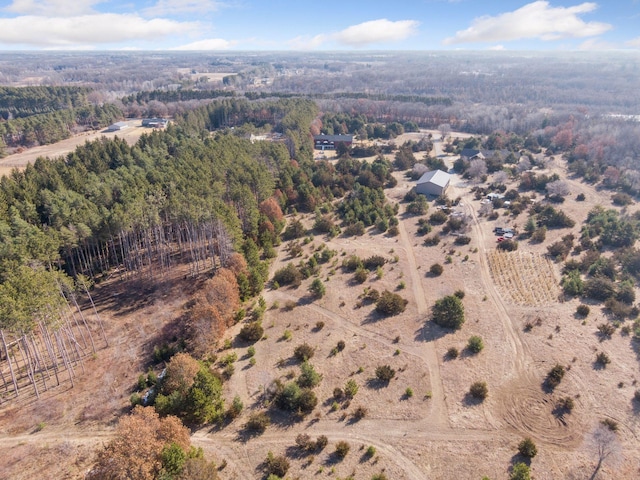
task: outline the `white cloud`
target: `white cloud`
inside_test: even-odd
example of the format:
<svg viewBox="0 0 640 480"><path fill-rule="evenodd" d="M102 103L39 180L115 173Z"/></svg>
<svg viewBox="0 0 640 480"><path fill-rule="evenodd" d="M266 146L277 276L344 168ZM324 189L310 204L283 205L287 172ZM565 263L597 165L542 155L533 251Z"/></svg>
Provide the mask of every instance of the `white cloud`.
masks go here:
<svg viewBox="0 0 640 480"><path fill-rule="evenodd" d="M391 21L384 19L380 19L351 26L343 30L331 35L337 42L351 46L361 46L383 42L391 42L403 40L415 33L419 22L411 20Z"/></svg>
<svg viewBox="0 0 640 480"><path fill-rule="evenodd" d="M617 49L616 45L612 43L603 41L598 38L591 38L593 39L588 39L581 43L578 47L579 50L587 51L604 50L612 50Z"/></svg>
<svg viewBox="0 0 640 480"><path fill-rule="evenodd" d="M625 45L632 47L640 48L640 37L636 37L638 38L635 38L626 42L625 41Z"/></svg>
<svg viewBox="0 0 640 480"><path fill-rule="evenodd" d="M526 5L512 12L506 12L494 17L488 16L479 17L473 21L472 26L467 29L456 32L455 36L444 40L443 44L455 44L462 43L508 41L529 38L538 38L544 40L556 40L566 38L579 38L600 35L613 27L609 24L598 22L585 22L578 16L594 11L597 7L597 3L587 2L571 7L551 7L549 2L541 0Z"/></svg>
<svg viewBox="0 0 640 480"><path fill-rule="evenodd" d="M163 16L184 13L195 13L206 14L216 10L222 6L221 2L217 0L159 0L155 5L143 10L143 14L150 16Z"/></svg>
<svg viewBox="0 0 640 480"><path fill-rule="evenodd" d="M0 18L0 43L6 44L33 45L53 48L58 47L63 48L75 45L79 46L102 44L110 44L132 40L151 40L169 35L191 33L200 28L198 22L180 22L164 19L144 19L136 15L108 14L96 14L71 17L59 17L49 18L42 16L22 16L14 18Z"/></svg>
<svg viewBox="0 0 640 480"><path fill-rule="evenodd" d="M504 51L505 49L504 45L495 45L490 47L489 46L488 50L495 51Z"/></svg>
<svg viewBox="0 0 640 480"><path fill-rule="evenodd" d="M229 41L222 39L204 39L184 45L177 47L171 49L174 50L223 50L228 49L233 46L236 42Z"/></svg>
<svg viewBox="0 0 640 480"><path fill-rule="evenodd" d="M379 19L351 26L341 31L324 34L320 34L313 37L305 36L300 36L293 39L288 42L293 49L298 49L305 50L317 48L328 42L334 42L352 47L362 47L368 45L384 42L392 42L404 40L415 33L420 22L411 20L391 21L384 19Z"/></svg>
<svg viewBox="0 0 640 480"><path fill-rule="evenodd" d="M66 16L73 16L89 14L94 12L92 7L97 4L101 3L106 0L14 0L5 10L13 13L37 16L53 16L57 17Z"/></svg>

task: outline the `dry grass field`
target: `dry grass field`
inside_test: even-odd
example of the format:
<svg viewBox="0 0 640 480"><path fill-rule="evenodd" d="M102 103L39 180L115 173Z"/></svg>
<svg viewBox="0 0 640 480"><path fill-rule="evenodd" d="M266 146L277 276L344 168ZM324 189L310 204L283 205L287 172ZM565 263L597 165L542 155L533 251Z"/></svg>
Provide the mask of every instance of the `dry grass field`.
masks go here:
<svg viewBox="0 0 640 480"><path fill-rule="evenodd" d="M575 316L578 299L565 301L559 295L560 266L545 258L546 246L571 231L576 235L589 209L595 205L611 206L609 194L570 179L571 194L560 208L577 221L574 229L550 230L543 245L520 241L517 252L497 253L494 226L523 226L527 214L492 221L477 215L481 203L469 192L472 185L455 176L449 196L462 198L457 210L471 218L468 246L454 245L454 237L443 235L439 245L427 248L418 232L417 217L404 214L401 206L399 233L396 237L371 231L361 237L309 237L299 258L291 258L283 244L271 268L273 272L289 263L303 260L321 249L336 250L336 256L321 268L320 278L326 285L326 296L317 300L309 295L310 278L297 288L265 288L265 335L255 346L255 364L250 360L248 345L236 340L241 324L230 329L231 348L219 353L237 352L235 372L224 388L228 402L238 394L246 407L241 416L225 426L204 428L193 432L193 443L227 466L219 472L223 479L258 479L264 476L260 466L269 451L290 456L291 466L287 478L313 479L370 478L378 472L397 480L508 478L510 465L520 460L516 446L526 436L537 443L538 454L530 463L535 480L589 479L598 457L589 444L591 433L603 420L617 422L621 455L606 461L598 479L638 478L640 474L640 410L631 398L638 387L640 349L618 331L603 342L595 333L605 313L595 304L586 320ZM0 403L0 478L81 478L91 462L91 450L108 438L118 416L127 411L128 399L139 373L144 373L152 347L161 341L196 287L177 274L174 280L161 287L104 285L99 288L100 312L108 320L111 345L92 359L76 387L54 389L39 403L32 399ZM293 350L305 341L316 349L311 361L324 378L316 390L319 402L313 413L300 421L278 412L264 435L247 438L242 427L250 414L263 408L263 393L273 380L292 378L300 369ZM428 322L435 300L463 289L466 322L460 331L447 331ZM382 318L362 297L365 288L394 291L410 301L404 313ZM379 276L374 271L362 285L340 267L343 258L354 253L362 258L380 254L388 260ZM313 456L299 454L294 443L299 433L328 436L328 448ZM360 388L352 401L334 404L333 391L350 380L355 380ZM559 386L551 392L542 385L549 369L558 363L568 371ZM413 184L399 171L397 187L387 191L389 200L399 203ZM489 394L484 402L475 401L467 392L474 381L486 381ZM387 386L375 381L375 367L386 363L397 371ZM472 334L482 337L485 347L476 355L465 347ZM604 370L594 367L596 351L606 351L613 361ZM342 461L333 454L337 441L347 441L352 449ZM570 396L576 405L571 413L558 413L557 402ZM440 277L427 273L434 262L445 266ZM367 408L367 415L358 421L353 415L358 406ZM558 161L549 161L548 169L566 174ZM586 193L586 202L575 202L576 193ZM461 353L456 359L446 354L452 347ZM313 217L300 216L310 228ZM376 448L373 456L366 453L369 446ZM345 349L334 351L341 340Z"/></svg>
<svg viewBox="0 0 640 480"><path fill-rule="evenodd" d="M55 158L66 155L74 150L78 146L86 142L95 140L101 137L112 138L117 137L125 140L130 144L134 144L144 132L150 132L150 129L141 126L141 119L125 121L130 126L122 131L114 132L108 132L104 129L100 131L92 132L85 132L71 137L55 144L39 146L24 150L18 153L14 153L5 157L0 160L0 176L7 175L15 168L20 170L24 168L27 164L32 163L39 157Z"/></svg>

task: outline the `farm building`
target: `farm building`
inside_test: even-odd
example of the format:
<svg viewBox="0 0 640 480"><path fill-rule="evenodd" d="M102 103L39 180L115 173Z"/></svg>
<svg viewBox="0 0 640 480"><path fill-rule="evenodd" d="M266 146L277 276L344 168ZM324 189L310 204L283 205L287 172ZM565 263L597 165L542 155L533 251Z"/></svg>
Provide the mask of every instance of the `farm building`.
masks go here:
<svg viewBox="0 0 640 480"><path fill-rule="evenodd" d="M167 126L168 120L163 118L146 118L142 120L142 125L143 127L154 128L163 128Z"/></svg>
<svg viewBox="0 0 640 480"><path fill-rule="evenodd" d="M440 196L445 194L450 183L451 175L441 170L432 170L434 171L425 172L416 184L416 192L420 194L432 196Z"/></svg>
<svg viewBox="0 0 640 480"><path fill-rule="evenodd" d="M126 128L128 128L128 124L125 122L118 122L111 125L107 128L107 131L110 132L120 131Z"/></svg>
<svg viewBox="0 0 640 480"><path fill-rule="evenodd" d="M335 150L338 144L342 143L349 147L353 142L353 135L315 135L314 138L314 148L320 150Z"/></svg>

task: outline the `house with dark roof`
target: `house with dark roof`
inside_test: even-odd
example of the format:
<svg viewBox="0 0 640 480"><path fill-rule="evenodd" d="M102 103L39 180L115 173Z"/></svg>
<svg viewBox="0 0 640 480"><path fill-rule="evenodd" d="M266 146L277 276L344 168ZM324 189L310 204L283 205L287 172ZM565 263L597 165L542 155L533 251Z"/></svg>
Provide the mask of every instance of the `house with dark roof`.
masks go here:
<svg viewBox="0 0 640 480"><path fill-rule="evenodd" d="M416 183L416 193L432 196L441 196L445 194L450 182L451 178L450 174L441 170L432 170L434 171L425 172Z"/></svg>
<svg viewBox="0 0 640 480"><path fill-rule="evenodd" d="M348 147L353 143L353 135L346 134L348 135L318 135L314 136L314 148L318 150L335 150L338 144L342 143Z"/></svg>

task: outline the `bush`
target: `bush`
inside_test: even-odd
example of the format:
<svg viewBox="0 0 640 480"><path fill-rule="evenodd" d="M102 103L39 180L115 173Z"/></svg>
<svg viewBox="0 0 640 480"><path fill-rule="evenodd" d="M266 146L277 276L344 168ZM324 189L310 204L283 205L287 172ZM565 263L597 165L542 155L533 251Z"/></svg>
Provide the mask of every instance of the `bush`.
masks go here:
<svg viewBox="0 0 640 480"><path fill-rule="evenodd" d="M297 382L300 387L314 387L318 385L322 379L322 375L316 372L314 366L307 361L304 361L301 366L301 373L298 378Z"/></svg>
<svg viewBox="0 0 640 480"><path fill-rule="evenodd" d="M364 235L365 231L365 226L363 222L362 221L358 221L358 222L353 223L345 227L344 232L345 236L360 236Z"/></svg>
<svg viewBox="0 0 640 480"><path fill-rule="evenodd" d="M604 352L599 352L596 356L596 364L597 364L603 368L607 368L605 367L612 362L609 356Z"/></svg>
<svg viewBox="0 0 640 480"><path fill-rule="evenodd" d="M481 337L477 336L473 336L468 339L467 349L472 353L476 354L482 351L484 347L483 341Z"/></svg>
<svg viewBox="0 0 640 480"><path fill-rule="evenodd" d="M359 420L363 418L365 418L368 413L368 409L363 406L359 406L354 410L353 415L354 419Z"/></svg>
<svg viewBox="0 0 640 480"><path fill-rule="evenodd" d="M356 282L361 284L365 282L368 279L369 271L363 268L359 268L355 273L354 275L354 279Z"/></svg>
<svg viewBox="0 0 640 480"><path fill-rule="evenodd" d="M273 278L273 282L274 282L281 286L284 285L291 285L295 287L299 286L301 283L303 278L302 274L298 269L293 263L289 263L287 266L280 269L276 271Z"/></svg>
<svg viewBox="0 0 640 480"><path fill-rule="evenodd" d="M546 379L546 384L549 388L553 389L559 385L561 381L565 374L565 368L557 363L548 373Z"/></svg>
<svg viewBox="0 0 640 480"><path fill-rule="evenodd" d="M567 396L560 399L557 403L556 408L561 411L571 413L575 406L575 403L572 397Z"/></svg>
<svg viewBox="0 0 640 480"><path fill-rule="evenodd" d="M455 347L451 347L447 350L446 355L446 357L450 359L456 359L459 355L459 350Z"/></svg>
<svg viewBox="0 0 640 480"><path fill-rule="evenodd" d="M326 288L324 284L321 279L317 278L315 279L314 279L309 288L309 291L317 298L321 298L325 295L326 291Z"/></svg>
<svg viewBox="0 0 640 480"><path fill-rule="evenodd" d="M590 307L584 304L579 304L576 309L576 313L581 316L586 317L590 312Z"/></svg>
<svg viewBox="0 0 640 480"><path fill-rule="evenodd" d="M486 382L482 381L477 381L472 384L469 391L470 395L474 398L480 400L485 400L488 395L488 388Z"/></svg>
<svg viewBox="0 0 640 480"><path fill-rule="evenodd" d="M266 458L265 463L267 474L271 475L275 475L281 478L285 477L290 467L290 463L286 457L282 455L274 456L272 452L269 451Z"/></svg>
<svg viewBox="0 0 640 480"><path fill-rule="evenodd" d="M470 243L471 239L469 236L461 235L457 237L456 238L454 242L457 245L466 245Z"/></svg>
<svg viewBox="0 0 640 480"><path fill-rule="evenodd" d="M244 427L249 430L254 432L263 433L270 424L270 419L265 412L257 412L250 415Z"/></svg>
<svg viewBox="0 0 640 480"><path fill-rule="evenodd" d="M296 359L302 362L306 361L312 358L315 352L314 348L306 343L297 346L294 350L294 355Z"/></svg>
<svg viewBox="0 0 640 480"><path fill-rule="evenodd" d="M525 463L519 462L514 465L511 474L509 478L511 480L531 480L530 472L530 468Z"/></svg>
<svg viewBox="0 0 640 480"><path fill-rule="evenodd" d="M445 223L448 219L449 218L447 214L442 210L438 210L430 215L429 218L429 222L433 225L440 225Z"/></svg>
<svg viewBox="0 0 640 480"><path fill-rule="evenodd" d="M441 239L439 235L437 234L432 235L434 236L426 237L423 243L426 246L435 246L439 244Z"/></svg>
<svg viewBox="0 0 640 480"><path fill-rule="evenodd" d="M376 378L381 381L387 383L395 376L395 370L388 365L383 365L377 367L375 371Z"/></svg>
<svg viewBox="0 0 640 480"><path fill-rule="evenodd" d="M397 294L384 290L376 302L376 311L384 315L395 315L401 313L405 310L408 301Z"/></svg>
<svg viewBox="0 0 640 480"><path fill-rule="evenodd" d="M345 385L344 390L345 395L349 398L353 398L357 393L359 389L359 387L355 380L351 379L350 378Z"/></svg>
<svg viewBox="0 0 640 480"><path fill-rule="evenodd" d="M610 338L615 332L615 327L613 324L609 323L598 324L597 328L599 335L603 337Z"/></svg>
<svg viewBox="0 0 640 480"><path fill-rule="evenodd" d="M372 458L376 453L376 449L374 446L370 446L366 449L366 453L365 451L367 457Z"/></svg>
<svg viewBox="0 0 640 480"><path fill-rule="evenodd" d="M537 454L537 448L535 444L531 438L527 437L520 442L518 446L518 450L520 454L528 458L534 458Z"/></svg>
<svg viewBox="0 0 640 480"><path fill-rule="evenodd" d="M261 339L264 333L264 330L260 322L255 321L247 324L242 327L239 333L240 338L248 342L255 342Z"/></svg>
<svg viewBox="0 0 640 480"><path fill-rule="evenodd" d="M350 255L343 260L342 265L343 268L348 271L353 272L363 267L364 265L361 259L356 255Z"/></svg>
<svg viewBox="0 0 640 480"><path fill-rule="evenodd" d="M462 326L465 320L464 317L464 307L460 299L454 295L449 295L437 300L432 310L433 314L432 317L434 322L440 326L445 328L458 329Z"/></svg>
<svg viewBox="0 0 640 480"><path fill-rule="evenodd" d="M465 296L465 291L460 289L454 292L454 296L462 300Z"/></svg>
<svg viewBox="0 0 640 480"><path fill-rule="evenodd" d="M344 459L346 457L350 450L350 444L345 441L339 441L336 445L335 449L335 453L340 459Z"/></svg>
<svg viewBox="0 0 640 480"><path fill-rule="evenodd" d="M518 242L514 240L511 239L507 239L503 241L499 243L498 242L497 248L506 251L516 251L518 248Z"/></svg>
<svg viewBox="0 0 640 480"><path fill-rule="evenodd" d="M386 259L383 257L378 255L374 255L363 260L363 266L367 269L371 271L375 270L379 267L381 267L386 263Z"/></svg>
<svg viewBox="0 0 640 480"><path fill-rule="evenodd" d="M441 264L437 263L433 264L432 264L429 270L431 274L435 276L439 276L443 273L444 269L444 268Z"/></svg>

